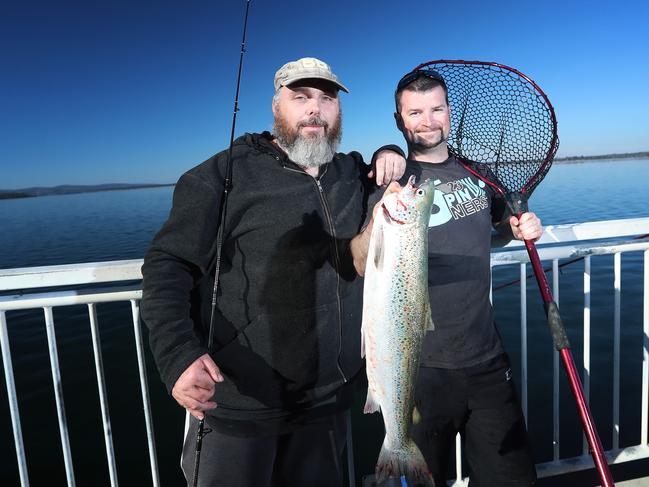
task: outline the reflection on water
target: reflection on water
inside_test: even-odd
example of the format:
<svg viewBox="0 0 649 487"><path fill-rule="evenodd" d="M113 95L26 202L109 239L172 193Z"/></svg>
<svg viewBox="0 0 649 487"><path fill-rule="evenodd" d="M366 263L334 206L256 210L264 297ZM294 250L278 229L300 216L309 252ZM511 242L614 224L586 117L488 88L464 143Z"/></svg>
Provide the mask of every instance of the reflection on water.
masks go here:
<svg viewBox="0 0 649 487"><path fill-rule="evenodd" d="M0 252L0 268L7 268L142 258L149 243L166 218L170 209L173 188L166 187L119 191L114 191L30 198L11 200L0 200L0 219L5 230L0 236L0 247L8 251Z"/></svg>
<svg viewBox="0 0 649 487"><path fill-rule="evenodd" d="M626 218L644 217L648 216L646 201L647 183L649 176L649 160L620 160L554 165L530 199L530 209L540 215L546 224L558 224Z"/></svg>

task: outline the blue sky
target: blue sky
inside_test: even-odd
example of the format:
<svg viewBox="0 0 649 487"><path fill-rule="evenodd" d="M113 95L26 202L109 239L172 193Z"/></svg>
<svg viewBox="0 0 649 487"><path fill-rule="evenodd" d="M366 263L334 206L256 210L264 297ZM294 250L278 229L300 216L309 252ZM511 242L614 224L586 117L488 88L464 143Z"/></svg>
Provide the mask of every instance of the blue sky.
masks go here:
<svg viewBox="0 0 649 487"><path fill-rule="evenodd" d="M7 189L40 185L159 182L175 182L181 173L228 146L245 0L179 1L77 1L3 2L0 7L0 188ZM274 71L287 61L311 55L328 62L352 93L343 95L344 129L341 151L358 150L367 156L383 143L403 143L392 119L394 85L402 74L424 61L442 58L496 61L524 72L542 87L556 108L561 144L558 155L583 155L649 150L649 63L649 6L641 0L611 2L529 1L332 1L324 2L252 0L236 134L270 129Z"/></svg>

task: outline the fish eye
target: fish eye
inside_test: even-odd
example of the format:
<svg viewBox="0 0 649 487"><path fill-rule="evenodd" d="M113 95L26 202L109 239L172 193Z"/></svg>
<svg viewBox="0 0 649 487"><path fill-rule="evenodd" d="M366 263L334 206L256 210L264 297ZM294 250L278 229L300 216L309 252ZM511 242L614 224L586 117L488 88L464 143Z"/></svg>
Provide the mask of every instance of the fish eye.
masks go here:
<svg viewBox="0 0 649 487"><path fill-rule="evenodd" d="M425 193L425 191L421 189L420 188L417 192L417 195L424 195Z"/></svg>

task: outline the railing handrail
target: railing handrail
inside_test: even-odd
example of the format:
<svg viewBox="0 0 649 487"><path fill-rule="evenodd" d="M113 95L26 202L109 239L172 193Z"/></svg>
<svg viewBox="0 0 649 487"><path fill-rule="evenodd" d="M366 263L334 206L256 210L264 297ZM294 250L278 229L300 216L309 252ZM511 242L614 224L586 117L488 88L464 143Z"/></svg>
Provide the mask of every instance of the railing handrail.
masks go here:
<svg viewBox="0 0 649 487"><path fill-rule="evenodd" d="M608 255L620 252L642 251L649 248L649 239L647 240L629 240L614 242L603 243L595 245L591 244L575 245L566 245L555 247L541 247L537 249L539 256L542 261L547 261L557 259L569 259L583 257L591 255ZM491 258L491 266L508 265L529 262L528 254L526 250L516 250L512 249L508 251L492 253Z"/></svg>
<svg viewBox="0 0 649 487"><path fill-rule="evenodd" d="M544 232L537 245L542 246L546 244L553 244L565 242L585 241L598 239L619 238L649 234L649 217L637 218L596 221L590 222L544 226ZM493 239L492 248L501 248L510 249L524 245L521 241L513 240L504 242L497 236Z"/></svg>
<svg viewBox="0 0 649 487"><path fill-rule="evenodd" d="M8 311L24 309L35 309L40 308L103 303L136 300L140 300L142 296L142 292L139 285L133 286L124 286L113 288L108 288L61 291L54 291L43 293L39 293L4 296L0 296L0 311Z"/></svg>
<svg viewBox="0 0 649 487"><path fill-rule="evenodd" d="M0 292L12 290L68 286L83 284L92 284L136 280L142 280L141 267L144 259L137 259L133 260L125 260L58 265L4 269L0 269Z"/></svg>
<svg viewBox="0 0 649 487"><path fill-rule="evenodd" d="M83 284L125 281L142 279L141 268L144 259L101 262L7 269L0 269L0 291L20 290L47 287L69 286ZM546 226L544 234L537 244L542 259L571 257L571 255L555 249L550 257L543 248L544 245L558 243L631 236L649 233L649 217ZM520 241L512 241L503 246L508 251L523 244ZM512 260L502 261L502 256L492 260L492 266L513 262ZM502 241L495 240L493 248L503 248ZM579 252L579 248L575 246L571 252Z"/></svg>
<svg viewBox="0 0 649 487"><path fill-rule="evenodd" d="M0 269L0 292L4 291L98 283L138 280L142 279L141 268L144 259L114 261L5 269ZM543 236L536 244L542 248L546 244L631 236L649 233L649 217L546 226ZM503 246L501 241L495 240L493 248L503 248L510 250L523 244L518 241L512 241ZM494 265L499 265L500 260L496 260ZM569 257L565 255L559 258Z"/></svg>

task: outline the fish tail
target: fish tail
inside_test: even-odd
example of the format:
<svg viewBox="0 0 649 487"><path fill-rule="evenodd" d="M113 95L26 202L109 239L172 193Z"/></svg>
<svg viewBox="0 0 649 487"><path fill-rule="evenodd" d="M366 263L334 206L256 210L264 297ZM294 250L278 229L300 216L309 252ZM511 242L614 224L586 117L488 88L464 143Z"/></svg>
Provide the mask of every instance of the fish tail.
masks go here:
<svg viewBox="0 0 649 487"><path fill-rule="evenodd" d="M413 482L413 485L431 487L435 487L435 483L421 452L413 440L409 440L409 442L401 448L394 450L387 448L384 441L376 467L375 475L378 485L389 477L399 477L404 476L408 482Z"/></svg>

